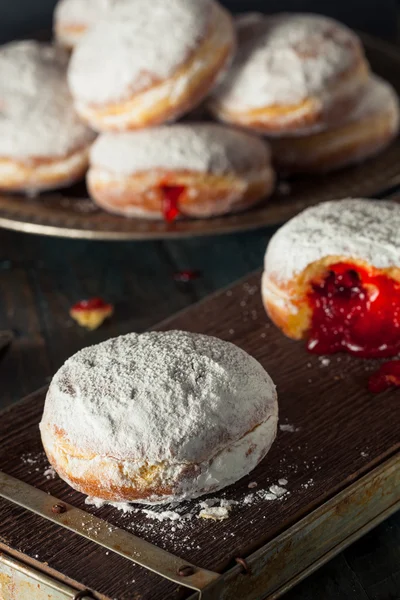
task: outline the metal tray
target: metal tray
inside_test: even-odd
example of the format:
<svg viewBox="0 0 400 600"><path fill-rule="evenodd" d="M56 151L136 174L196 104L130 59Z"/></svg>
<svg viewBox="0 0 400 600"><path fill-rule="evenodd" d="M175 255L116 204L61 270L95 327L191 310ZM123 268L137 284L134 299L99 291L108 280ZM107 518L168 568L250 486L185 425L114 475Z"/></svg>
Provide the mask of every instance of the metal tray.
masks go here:
<svg viewBox="0 0 400 600"><path fill-rule="evenodd" d="M288 494L281 499L234 506L227 521L216 522L194 519L180 529L175 522L150 521L142 512L126 515L109 506L98 509L85 505L84 497L57 478L47 480L44 473L46 466L38 430L46 390L40 391L4 412L0 424L0 552L30 569L76 590L89 590L98 600L177 600L201 598L205 600L239 600L275 599L400 507L400 470L399 435L392 423L400 422L399 394L387 392L377 397L368 393L366 385L372 362L339 355L331 357L329 364L306 352L302 344L286 339L266 318L260 299L258 272L168 320L157 328L163 330L177 328L211 334L234 342L255 356L270 372L278 387L282 428L269 454L253 473L216 496L238 501L255 490L248 488L249 482L257 482L257 490L266 490L281 478L287 479ZM65 505L65 513L54 513L51 507L60 502ZM193 503L186 503L185 510L193 509Z"/></svg>
<svg viewBox="0 0 400 600"><path fill-rule="evenodd" d="M36 198L29 199L24 196L0 194L0 227L31 233L63 237L108 240L127 240L179 238L219 234L224 234L280 224L289 219L305 208L322 201L352 196L378 197L400 183L400 138L385 152L361 165L349 168L324 176L308 176L298 177L278 188L274 196L252 209L240 214L202 220L182 220L171 224L140 219L128 219L109 214L97 208L89 198L84 183L56 192L46 193ZM400 53L395 46L364 35L362 35L366 50L373 70L391 82L400 94Z"/></svg>

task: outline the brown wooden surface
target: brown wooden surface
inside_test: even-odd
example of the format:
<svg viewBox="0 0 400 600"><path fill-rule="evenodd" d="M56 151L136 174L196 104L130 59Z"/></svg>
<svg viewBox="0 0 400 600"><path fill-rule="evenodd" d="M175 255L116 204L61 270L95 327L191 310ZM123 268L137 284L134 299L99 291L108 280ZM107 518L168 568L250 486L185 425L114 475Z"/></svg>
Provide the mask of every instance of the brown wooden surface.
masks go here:
<svg viewBox="0 0 400 600"><path fill-rule="evenodd" d="M229 520L219 523L197 520L171 537L171 522L157 524L143 535L147 539L203 567L220 571L228 567L236 556L245 556L260 546L396 451L399 445L398 428L393 426L400 418L398 395L390 392L374 397L366 391L369 363L341 356L332 357L329 367L322 367L319 358L307 354L302 344L288 340L268 322L261 305L258 287L259 273L235 286L230 292L224 291L168 321L162 328L179 328L211 334L233 341L255 356L267 368L278 385L281 424L287 422L300 429L293 433L281 431L269 455L252 474L227 491L229 499L244 497L249 481L257 480L259 488L266 488L283 476L287 479L290 493L283 501L263 502L233 511ZM94 545L2 501L0 505L1 541L92 589L99 591L109 598L153 600L171 600L178 597L173 585L147 573L117 556L109 555ZM41 449L37 426L42 408L42 395L26 403L18 405L3 416L0 423L0 469L84 509L83 496L73 491L59 479L47 481L43 475L45 461L29 466L20 459L29 452L38 453ZM138 514L123 517L116 509L105 508L100 510L93 509L96 514L119 526L141 533L144 517Z"/></svg>
<svg viewBox="0 0 400 600"><path fill-rule="evenodd" d="M204 220L184 220L169 224L164 222L139 219L128 219L107 213L97 208L88 197L85 185L81 184L55 192L51 192L31 199L15 195L0 194L0 226L26 232L77 238L102 239L167 239L228 233L249 230L282 223L307 207L322 201L352 196L377 196L400 183L400 138L385 152L363 164L323 176L303 176L290 181L289 192L282 193L278 190L272 197L251 210L239 214ZM364 41L369 59L373 70L390 81L400 94L400 53L395 46L364 36Z"/></svg>

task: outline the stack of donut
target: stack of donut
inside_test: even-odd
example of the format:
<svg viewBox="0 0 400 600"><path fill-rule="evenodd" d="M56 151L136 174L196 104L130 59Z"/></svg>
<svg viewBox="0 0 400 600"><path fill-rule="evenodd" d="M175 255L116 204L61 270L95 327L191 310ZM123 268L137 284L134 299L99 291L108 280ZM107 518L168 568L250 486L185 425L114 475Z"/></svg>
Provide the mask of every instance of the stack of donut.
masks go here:
<svg viewBox="0 0 400 600"><path fill-rule="evenodd" d="M253 13L234 18L214 0L59 0L55 11L54 26L56 47L25 41L0 47L0 174L0 189L33 192L65 186L87 175L88 188L93 200L106 210L125 216L173 220L182 216L202 218L244 210L272 194L275 180L274 165L286 172L331 170L366 158L384 148L398 132L399 114L397 96L389 84L371 74L358 37L346 27L324 16L298 14L262 15ZM199 106L221 123L192 122Z"/></svg>
<svg viewBox="0 0 400 600"><path fill-rule="evenodd" d="M329 18L315 15L282 14L270 16L253 13L237 18L238 50L231 68L212 95L210 104L213 114L222 121L242 127L269 137L275 162L279 169L288 172L327 172L365 159L377 153L387 146L399 131L399 107L397 95L390 84L371 74L360 41L354 32Z"/></svg>

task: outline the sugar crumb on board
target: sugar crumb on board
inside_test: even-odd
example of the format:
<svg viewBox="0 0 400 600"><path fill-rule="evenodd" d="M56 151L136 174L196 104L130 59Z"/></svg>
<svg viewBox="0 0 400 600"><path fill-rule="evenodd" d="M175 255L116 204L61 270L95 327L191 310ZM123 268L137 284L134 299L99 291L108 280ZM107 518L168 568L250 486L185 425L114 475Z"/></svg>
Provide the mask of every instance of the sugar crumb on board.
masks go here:
<svg viewBox="0 0 400 600"><path fill-rule="evenodd" d="M203 519L210 519L216 521L220 521L229 518L230 507L225 507L221 506L219 507L211 507L202 509L197 516Z"/></svg>
<svg viewBox="0 0 400 600"><path fill-rule="evenodd" d="M283 424L279 424L279 427L280 431L285 432L289 432L291 433L298 432L300 429L291 424L287 423L281 423Z"/></svg>
<svg viewBox="0 0 400 600"><path fill-rule="evenodd" d="M331 360L327 357L323 356L319 356L319 360L321 368L322 367L328 367L330 364Z"/></svg>

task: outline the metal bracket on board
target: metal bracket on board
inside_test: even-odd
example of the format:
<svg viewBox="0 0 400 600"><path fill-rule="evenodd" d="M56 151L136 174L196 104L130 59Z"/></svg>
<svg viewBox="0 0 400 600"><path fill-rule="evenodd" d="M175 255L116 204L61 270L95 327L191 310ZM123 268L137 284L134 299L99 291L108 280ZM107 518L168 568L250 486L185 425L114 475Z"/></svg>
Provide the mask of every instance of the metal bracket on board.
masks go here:
<svg viewBox="0 0 400 600"><path fill-rule="evenodd" d="M71 531L93 542L110 550L166 579L170 580L177 584L199 592L201 598L202 591L221 576L217 573L202 569L168 552L163 550L144 540L82 510L74 507L42 491L0 471L0 496L7 500Z"/></svg>
<svg viewBox="0 0 400 600"><path fill-rule="evenodd" d="M94 597L90 591L77 591L68 585L59 581L12 557L7 554L0 551L0 589L1 599L6 592L8 600L32 600L46 597L50 600L94 600Z"/></svg>

